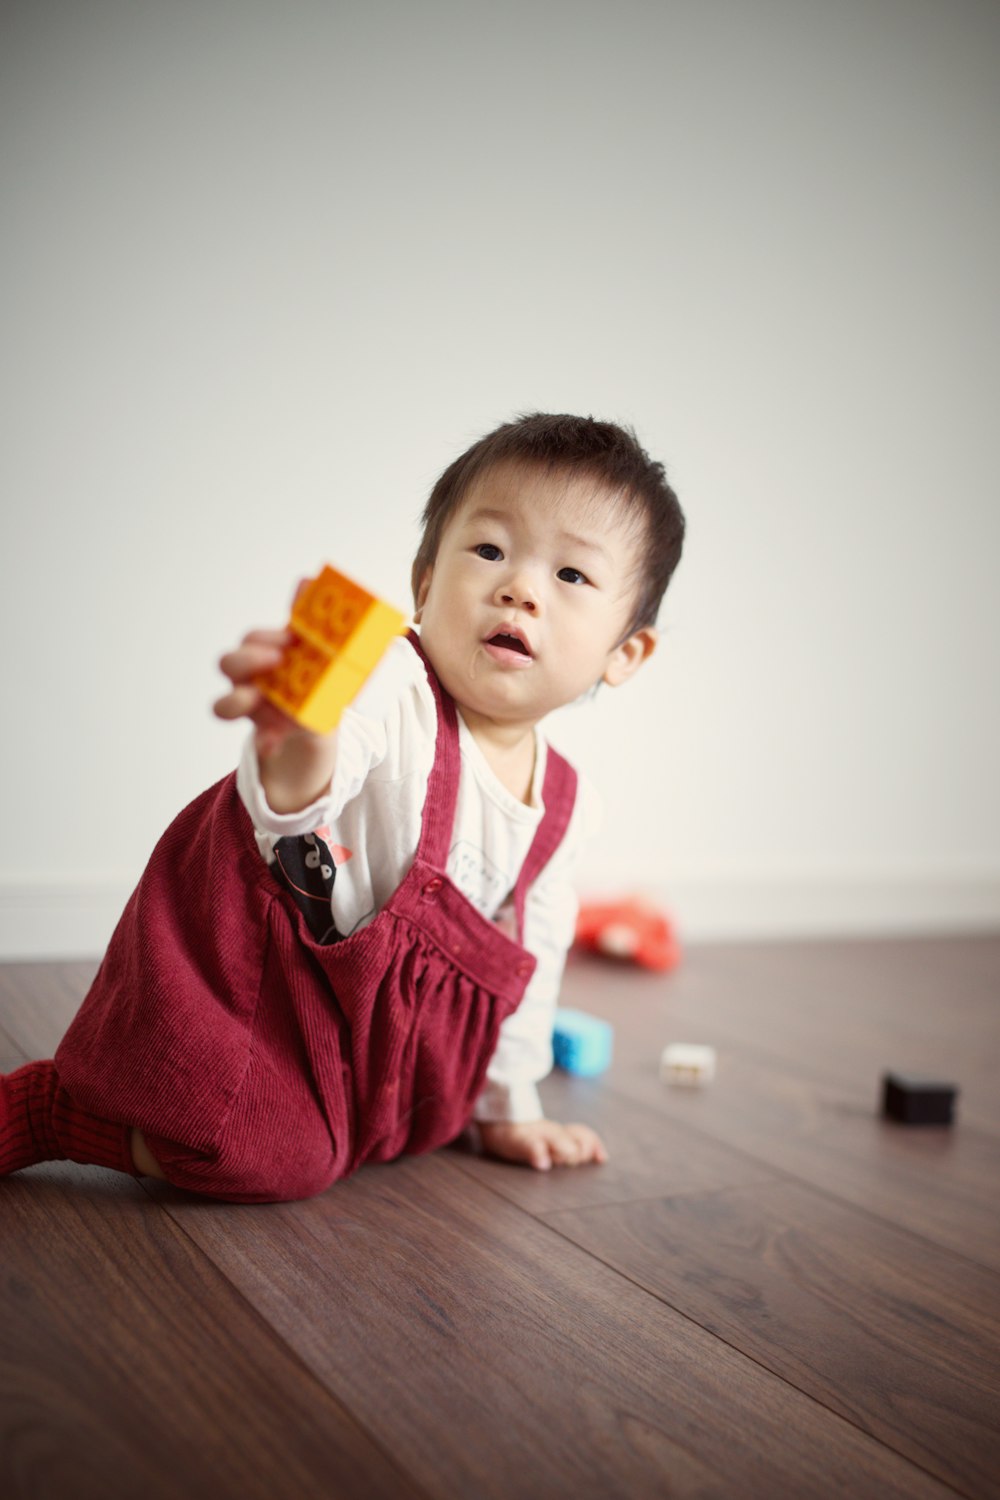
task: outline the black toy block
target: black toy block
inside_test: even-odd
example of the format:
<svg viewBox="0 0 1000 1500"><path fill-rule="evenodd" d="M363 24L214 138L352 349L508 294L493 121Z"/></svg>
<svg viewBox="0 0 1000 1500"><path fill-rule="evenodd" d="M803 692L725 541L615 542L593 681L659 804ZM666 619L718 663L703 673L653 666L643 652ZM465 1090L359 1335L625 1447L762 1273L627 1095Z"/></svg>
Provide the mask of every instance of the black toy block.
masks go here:
<svg viewBox="0 0 1000 1500"><path fill-rule="evenodd" d="M883 1091L882 1114L905 1124L952 1124L954 1104L958 1089L954 1085L888 1072L883 1075Z"/></svg>

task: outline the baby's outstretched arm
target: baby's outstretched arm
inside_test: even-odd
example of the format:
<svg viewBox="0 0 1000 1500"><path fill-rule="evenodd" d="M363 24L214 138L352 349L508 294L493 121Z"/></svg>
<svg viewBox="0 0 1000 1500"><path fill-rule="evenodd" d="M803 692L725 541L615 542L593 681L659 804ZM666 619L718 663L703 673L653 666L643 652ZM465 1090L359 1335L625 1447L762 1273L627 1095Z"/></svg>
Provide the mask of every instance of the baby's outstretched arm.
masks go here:
<svg viewBox="0 0 1000 1500"><path fill-rule="evenodd" d="M484 1151L488 1154L516 1162L522 1162L538 1170L549 1170L552 1165L573 1166L591 1163L604 1164L608 1158L606 1148L598 1135L588 1126L576 1123L565 1125L545 1118L527 1122L478 1122Z"/></svg>
<svg viewBox="0 0 1000 1500"><path fill-rule="evenodd" d="M323 736L306 730L266 699L253 679L277 666L294 636L287 630L250 630L236 649L223 655L218 666L233 685L214 705L214 714L225 720L248 717L255 726L255 744L263 788L270 807L278 814L300 811L321 796L329 785L336 759L336 731Z"/></svg>

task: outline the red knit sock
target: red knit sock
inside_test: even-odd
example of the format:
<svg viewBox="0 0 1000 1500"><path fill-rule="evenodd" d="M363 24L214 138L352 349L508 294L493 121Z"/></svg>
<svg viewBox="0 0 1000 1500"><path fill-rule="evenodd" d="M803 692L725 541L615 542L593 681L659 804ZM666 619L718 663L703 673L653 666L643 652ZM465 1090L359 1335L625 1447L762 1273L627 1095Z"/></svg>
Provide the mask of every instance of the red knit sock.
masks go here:
<svg viewBox="0 0 1000 1500"><path fill-rule="evenodd" d="M29 1063L7 1075L0 1075L0 1176L43 1161L68 1159L77 1162L105 1166L137 1175L131 1156L129 1127L94 1116L74 1103L60 1083L54 1064L50 1060Z"/></svg>

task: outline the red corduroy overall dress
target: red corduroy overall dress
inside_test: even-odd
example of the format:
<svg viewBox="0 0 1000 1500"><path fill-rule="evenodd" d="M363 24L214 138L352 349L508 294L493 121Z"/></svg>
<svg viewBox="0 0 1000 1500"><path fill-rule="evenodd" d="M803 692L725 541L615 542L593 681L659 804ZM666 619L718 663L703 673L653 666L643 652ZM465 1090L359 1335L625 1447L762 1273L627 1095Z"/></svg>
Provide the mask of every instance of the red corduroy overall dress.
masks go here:
<svg viewBox="0 0 1000 1500"><path fill-rule="evenodd" d="M246 1202L296 1199L316 1194L363 1164L436 1149L460 1134L481 1091L502 1021L518 1007L536 963L531 954L476 910L445 874L458 792L460 757L456 708L423 658L439 711L436 746L414 864L389 902L368 926L331 946L317 944L292 896L276 883L256 847L252 826L231 774L191 803L164 833L118 925L95 981L55 1055L60 1080L75 1100L94 1114L140 1128L170 1182L208 1195ZM576 773L551 747L543 787L544 814L514 890L519 935L528 890L563 838L576 796Z"/></svg>

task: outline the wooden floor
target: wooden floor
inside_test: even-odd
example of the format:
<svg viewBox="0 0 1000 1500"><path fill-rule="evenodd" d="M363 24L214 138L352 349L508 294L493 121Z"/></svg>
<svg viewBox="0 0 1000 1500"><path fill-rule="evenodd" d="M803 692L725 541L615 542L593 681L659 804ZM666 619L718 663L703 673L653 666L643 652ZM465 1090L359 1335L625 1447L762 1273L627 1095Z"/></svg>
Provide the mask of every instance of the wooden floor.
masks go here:
<svg viewBox="0 0 1000 1500"><path fill-rule="evenodd" d="M465 1146L364 1171L313 1202L269 1207L225 1207L106 1171L58 1163L0 1181L0 1491L7 1500L158 1500L162 1497L475 1497L600 1497L874 1497L1000 1497L1000 937L970 939L696 947L667 979L582 959L571 966L563 999L615 1022L616 1062L604 1079L582 1082L554 1074L543 1091L551 1115L589 1121L605 1135L609 1165L545 1175L480 1159ZM0 1070L52 1051L94 970L85 962L0 967ZM952 1128L895 1126L878 1118L879 1076L889 1066L959 1083L959 1119ZM717 1079L701 1093L667 1088L658 1080L659 1051L671 1039L712 1043L719 1052Z"/></svg>

